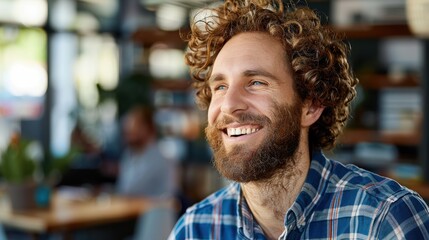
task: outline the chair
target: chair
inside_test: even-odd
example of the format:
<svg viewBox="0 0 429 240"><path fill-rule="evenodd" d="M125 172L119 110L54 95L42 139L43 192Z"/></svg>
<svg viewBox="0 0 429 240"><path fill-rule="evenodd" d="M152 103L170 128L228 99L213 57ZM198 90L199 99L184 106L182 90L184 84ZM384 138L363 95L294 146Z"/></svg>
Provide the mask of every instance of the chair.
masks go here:
<svg viewBox="0 0 429 240"><path fill-rule="evenodd" d="M0 240L7 240L5 233L5 232L2 225L0 223Z"/></svg>
<svg viewBox="0 0 429 240"><path fill-rule="evenodd" d="M147 239L156 240L164 240L168 238L168 236L173 228L177 219L177 214L176 210L172 207L158 207L146 212L140 216L137 222L135 234L133 240L143 240Z"/></svg>

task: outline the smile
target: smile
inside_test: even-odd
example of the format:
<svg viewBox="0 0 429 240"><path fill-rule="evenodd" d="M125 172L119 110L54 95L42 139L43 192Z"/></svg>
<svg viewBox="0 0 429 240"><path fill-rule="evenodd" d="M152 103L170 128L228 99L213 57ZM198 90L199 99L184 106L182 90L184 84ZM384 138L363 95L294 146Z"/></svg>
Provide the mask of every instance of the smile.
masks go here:
<svg viewBox="0 0 429 240"><path fill-rule="evenodd" d="M259 128L228 128L227 127L226 132L229 137L234 137L244 135L248 135L256 132L259 131Z"/></svg>

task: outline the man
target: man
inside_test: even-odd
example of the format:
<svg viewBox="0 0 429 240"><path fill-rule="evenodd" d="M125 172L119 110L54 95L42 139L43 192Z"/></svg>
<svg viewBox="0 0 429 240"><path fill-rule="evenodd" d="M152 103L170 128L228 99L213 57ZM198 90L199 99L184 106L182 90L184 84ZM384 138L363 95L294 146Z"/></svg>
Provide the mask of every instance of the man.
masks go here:
<svg viewBox="0 0 429 240"><path fill-rule="evenodd" d="M124 118L123 125L123 133L126 149L121 159L118 178L117 187L118 193L124 195L137 197L141 196L153 198L165 198L174 196L176 189L176 171L174 163L171 159L167 159L163 154L156 141L156 128L153 119L153 114L151 108L138 106L131 109Z"/></svg>
<svg viewBox="0 0 429 240"><path fill-rule="evenodd" d="M346 166L326 158L321 151L332 148L349 114L349 104L354 97L357 81L351 74L347 60L348 49L335 33L321 25L316 14L307 8L285 9L281 1L245 0L226 0L222 5L210 10L211 16L195 22L192 26L186 62L190 67L197 91L197 101L204 107L208 107L208 123L206 134L214 153L214 163L220 174L233 181L230 185L188 209L175 226L169 239L406 239L429 239L429 208L416 193L401 186L393 181L353 166Z"/></svg>

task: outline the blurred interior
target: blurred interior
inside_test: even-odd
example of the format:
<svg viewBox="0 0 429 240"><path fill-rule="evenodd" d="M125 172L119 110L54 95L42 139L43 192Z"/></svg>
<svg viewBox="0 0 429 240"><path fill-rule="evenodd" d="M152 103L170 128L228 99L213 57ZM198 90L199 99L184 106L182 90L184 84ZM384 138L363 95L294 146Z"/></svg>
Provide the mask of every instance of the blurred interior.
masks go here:
<svg viewBox="0 0 429 240"><path fill-rule="evenodd" d="M155 119L158 136L164 154L174 160L179 167L176 216L180 216L184 209L228 183L212 167L210 149L205 140L206 113L196 106L188 70L183 61L186 44L182 39L189 30L189 22L195 10L214 2L203 0L0 0L0 151L6 148L13 134L19 133L22 137L39 143L39 158L43 161L49 156L62 157L74 146L79 146L80 151L71 164L51 186L55 189L78 195L84 190L99 197L111 192L117 178L117 166L124 147L120 132L123 115L134 105L150 105L155 107ZM345 36L351 47L350 61L354 72L360 81L357 98L352 102L352 115L336 148L326 154L333 159L346 163L352 163L395 179L420 193L425 199L429 199L428 134L428 96L429 28L427 24L429 7L410 6L420 1L390 0L306 0L307 4L318 11L323 21ZM132 239L142 233L138 223L129 219L98 226L79 229L71 233L73 239L109 239L106 234L114 226L125 233L112 239ZM32 239L35 235L29 231L0 223L0 239ZM36 233L47 239L66 239L61 233ZM7 198L6 194L0 193L0 199Z"/></svg>

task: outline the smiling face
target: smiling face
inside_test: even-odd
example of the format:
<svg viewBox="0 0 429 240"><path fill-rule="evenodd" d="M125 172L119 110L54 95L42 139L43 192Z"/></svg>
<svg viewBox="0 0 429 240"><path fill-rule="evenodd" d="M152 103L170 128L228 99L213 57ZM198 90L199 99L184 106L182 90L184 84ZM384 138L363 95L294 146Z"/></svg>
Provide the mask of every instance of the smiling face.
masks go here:
<svg viewBox="0 0 429 240"><path fill-rule="evenodd" d="M302 104L298 99L293 88L293 80L285 56L285 52L280 42L265 33L242 33L229 40L221 50L214 63L211 77L209 81L212 97L208 111L208 126L206 130L207 138L214 151L215 164L221 174L230 179L241 182L255 181L270 178L276 170L294 162L293 158L300 141Z"/></svg>

